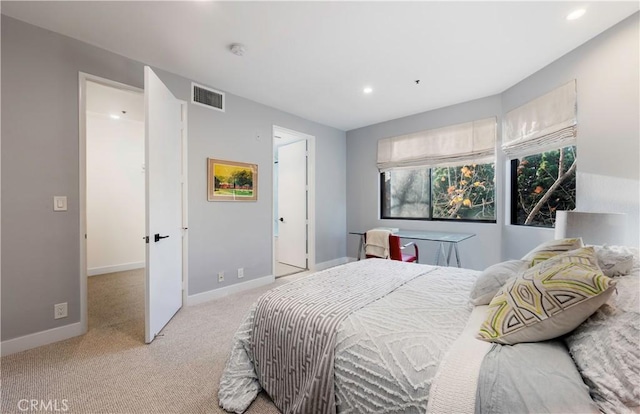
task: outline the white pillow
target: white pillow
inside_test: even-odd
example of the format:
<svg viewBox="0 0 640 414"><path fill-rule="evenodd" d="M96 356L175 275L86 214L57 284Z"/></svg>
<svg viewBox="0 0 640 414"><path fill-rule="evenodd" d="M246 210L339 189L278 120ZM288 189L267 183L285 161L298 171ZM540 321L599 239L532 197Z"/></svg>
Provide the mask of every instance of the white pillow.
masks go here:
<svg viewBox="0 0 640 414"><path fill-rule="evenodd" d="M599 266L605 275L610 277L628 275L631 271L634 265L634 254L630 249L624 246L605 246L595 247Z"/></svg>
<svg viewBox="0 0 640 414"><path fill-rule="evenodd" d="M510 278L514 277L522 270L528 267L529 262L522 260L510 260L492 265L483 271L476 280L470 294L470 301L474 306L488 305L499 290Z"/></svg>
<svg viewBox="0 0 640 414"><path fill-rule="evenodd" d="M565 337L565 341L585 382L589 387L592 396L603 412L620 413L632 413L626 408L640 406L640 347L638 342L640 338L640 277L637 271L630 275L617 278L617 295L613 295L606 304L597 311L573 332Z"/></svg>

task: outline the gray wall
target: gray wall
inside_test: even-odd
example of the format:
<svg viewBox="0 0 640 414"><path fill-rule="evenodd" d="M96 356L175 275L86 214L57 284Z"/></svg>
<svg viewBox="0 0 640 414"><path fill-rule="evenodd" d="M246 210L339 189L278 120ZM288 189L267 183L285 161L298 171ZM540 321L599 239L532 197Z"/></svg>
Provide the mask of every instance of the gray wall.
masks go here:
<svg viewBox="0 0 640 414"><path fill-rule="evenodd" d="M347 226L350 231L362 231L375 226L387 226L414 229L442 230L478 233L476 237L460 244L464 265L478 270L502 260L520 257L540 242L554 237L553 230L510 225L508 214L508 164L502 152L498 150L496 176L497 224L398 220L379 220L379 175L375 166L377 145L379 139L497 115L500 121L502 114L575 78L578 85L578 137L577 208L586 211L611 211L628 213L629 227L625 243L638 246L639 242L640 211L639 188L640 183L639 78L638 12L597 37L498 95L361 128L347 132ZM433 264L434 243L422 243L420 262ZM357 236L348 236L348 254L355 258L358 243Z"/></svg>
<svg viewBox="0 0 640 414"><path fill-rule="evenodd" d="M78 75L80 71L139 87L143 87L143 64L69 38L2 16L2 198L2 341L80 321L79 234ZM272 154L271 129L273 124L316 136L316 263L344 257L346 252L346 193L345 174L346 154L345 133L227 93L227 112L221 113L192 105L188 107L189 160L189 294L194 294L271 274L272 184ZM255 203L212 203L206 201L206 157L212 157L257 163L259 167L259 201ZM157 69L158 74L178 98L189 100L190 80ZM69 211L60 213L51 211L53 195L68 195ZM53 320L53 303L69 302L69 318ZM220 284L214 276L219 271L233 272ZM237 267L245 267L245 279L234 278Z"/></svg>
<svg viewBox="0 0 640 414"><path fill-rule="evenodd" d="M639 245L640 209L639 193L640 173L639 34L639 13L636 13L605 32L505 91L502 95L502 108L506 112L573 79L577 79L578 118L577 171L577 195L576 206L578 210L624 212L628 214L628 230L625 244ZM504 232L503 257L517 259L542 240L553 238L553 230L529 228L507 225Z"/></svg>
<svg viewBox="0 0 640 414"><path fill-rule="evenodd" d="M475 269L482 269L493 263L500 261L501 231L500 225L493 223L475 223L405 220L379 220L380 178L376 167L377 143L379 139L491 117L497 117L500 126L501 101L499 96L493 96L393 120L347 132L347 222L349 231L363 231L378 226L396 227L413 230L434 230L477 233L476 237L460 243L459 247L463 266ZM434 264L437 244L431 242L417 242L420 249L420 263ZM349 257L357 257L358 236L350 235L347 241ZM497 215L499 221L503 216L502 189L497 185Z"/></svg>

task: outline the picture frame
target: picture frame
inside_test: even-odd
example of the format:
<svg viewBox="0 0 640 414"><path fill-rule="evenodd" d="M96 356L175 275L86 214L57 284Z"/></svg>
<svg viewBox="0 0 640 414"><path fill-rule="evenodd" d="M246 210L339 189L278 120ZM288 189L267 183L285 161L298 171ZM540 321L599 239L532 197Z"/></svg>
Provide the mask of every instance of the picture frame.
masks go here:
<svg viewBox="0 0 640 414"><path fill-rule="evenodd" d="M208 184L207 197L208 201L257 201L258 185L258 165L249 163L209 158L207 160L207 170Z"/></svg>

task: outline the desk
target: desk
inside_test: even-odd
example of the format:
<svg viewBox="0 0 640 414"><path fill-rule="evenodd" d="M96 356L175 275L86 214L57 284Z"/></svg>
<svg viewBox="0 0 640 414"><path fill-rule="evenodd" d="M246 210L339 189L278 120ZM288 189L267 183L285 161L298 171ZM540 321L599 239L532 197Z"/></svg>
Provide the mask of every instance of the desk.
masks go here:
<svg viewBox="0 0 640 414"><path fill-rule="evenodd" d="M447 266L451 265L450 264L452 252L455 252L457 266L461 268L461 261L458 249L458 243L475 236L473 233L457 233L447 232L425 231L419 231L401 230L392 234L404 239L430 241L434 241L440 243L436 253L435 264L439 266L441 255ZM351 232L348 234L360 235L360 240L358 250L358 260L360 260L364 249L364 236L366 232ZM448 251L445 253L445 244L448 244Z"/></svg>

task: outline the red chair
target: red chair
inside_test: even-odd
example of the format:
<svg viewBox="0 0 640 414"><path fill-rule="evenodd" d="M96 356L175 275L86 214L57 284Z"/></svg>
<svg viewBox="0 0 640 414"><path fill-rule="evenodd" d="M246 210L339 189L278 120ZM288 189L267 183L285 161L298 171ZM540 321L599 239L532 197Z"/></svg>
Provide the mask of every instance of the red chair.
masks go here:
<svg viewBox="0 0 640 414"><path fill-rule="evenodd" d="M410 242L402 246L400 237L394 235L390 235L389 238L390 252L390 256L391 260L396 260L406 262L418 262L419 255L418 246L414 242ZM414 255L404 254L403 251L405 248L413 245L414 251Z"/></svg>
<svg viewBox="0 0 640 414"><path fill-rule="evenodd" d="M394 260L406 262L418 262L419 257L419 253L418 246L414 242L410 242L402 246L400 237L390 234L389 237L389 255L391 260ZM403 251L405 248L413 245L414 251L414 255L404 254ZM366 258L373 258L379 256L368 255L367 253ZM365 245L366 245L366 232L363 236Z"/></svg>

